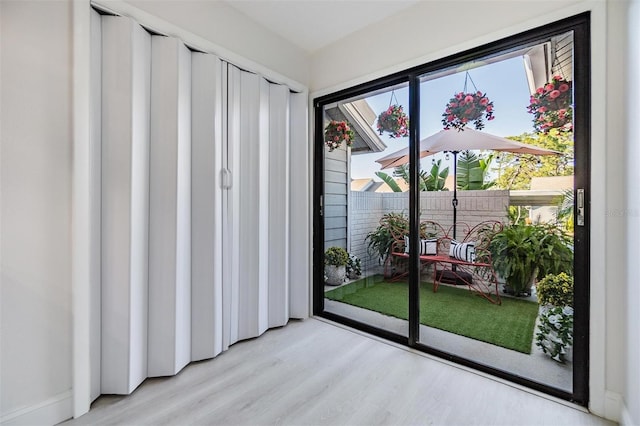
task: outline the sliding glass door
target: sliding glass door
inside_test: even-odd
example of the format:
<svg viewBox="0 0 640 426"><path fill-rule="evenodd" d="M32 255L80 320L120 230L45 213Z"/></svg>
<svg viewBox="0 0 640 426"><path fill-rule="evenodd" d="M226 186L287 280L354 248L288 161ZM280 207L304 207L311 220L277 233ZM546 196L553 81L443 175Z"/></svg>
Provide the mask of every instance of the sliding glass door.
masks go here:
<svg viewBox="0 0 640 426"><path fill-rule="evenodd" d="M545 392L582 403L587 402L588 306L589 87L588 16L583 15L315 100L316 213L314 232L314 305L315 313Z"/></svg>
<svg viewBox="0 0 640 426"><path fill-rule="evenodd" d="M408 291L406 277L408 271L406 262L395 262L390 253L404 250L401 241L408 234L409 186L409 174L406 165L400 170L382 170L376 160L408 147L408 84L403 83L385 87L351 98L328 104L322 107L322 154L324 166L322 203L324 284L322 296L326 313L337 315L402 336L408 336ZM405 275L404 281L389 286L387 278L397 274ZM368 297L361 297L363 288Z"/></svg>

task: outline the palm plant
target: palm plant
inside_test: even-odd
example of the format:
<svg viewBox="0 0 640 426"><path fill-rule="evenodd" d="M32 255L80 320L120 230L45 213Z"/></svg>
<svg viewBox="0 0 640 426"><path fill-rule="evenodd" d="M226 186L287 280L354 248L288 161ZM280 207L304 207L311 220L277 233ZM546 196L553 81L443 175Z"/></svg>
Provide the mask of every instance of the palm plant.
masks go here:
<svg viewBox="0 0 640 426"><path fill-rule="evenodd" d="M563 195L558 205L558 209L556 215L557 221L563 223L567 230L572 231L573 229L574 203L574 193L573 189L569 188L563 191Z"/></svg>
<svg viewBox="0 0 640 426"><path fill-rule="evenodd" d="M428 173L424 170L420 170L419 175L419 183L420 191L443 191L447 189L444 186L447 177L449 173L449 167L441 168L441 160L436 161L434 163ZM394 179L384 172L376 172L376 175L382 180L395 192L402 192L402 190ZM402 178L408 185L410 180L409 173L409 168L408 163L404 165L398 166L394 169L393 176Z"/></svg>
<svg viewBox="0 0 640 426"><path fill-rule="evenodd" d="M459 154L457 162L457 174L456 178L458 190L485 190L495 185L495 181L485 182L493 157L492 153L485 159L470 151L464 151Z"/></svg>

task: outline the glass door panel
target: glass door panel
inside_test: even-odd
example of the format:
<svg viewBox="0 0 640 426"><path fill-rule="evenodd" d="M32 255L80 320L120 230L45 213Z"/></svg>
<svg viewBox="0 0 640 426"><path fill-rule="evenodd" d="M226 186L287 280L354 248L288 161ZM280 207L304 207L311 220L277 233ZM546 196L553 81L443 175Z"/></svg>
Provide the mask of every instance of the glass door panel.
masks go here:
<svg viewBox="0 0 640 426"><path fill-rule="evenodd" d="M404 247L404 237L408 235L409 182L408 165L408 86L403 84L324 106L323 110L324 162L323 185L324 261L324 311L402 336L408 336L408 307L407 264Z"/></svg>
<svg viewBox="0 0 640 426"><path fill-rule="evenodd" d="M571 393L573 389L572 360L570 338L573 334L573 209L574 179L573 100L573 32L555 36L539 44L424 75L420 85L421 168L432 177L443 175L444 186L421 192L421 221L437 229L440 260L422 262L432 273L422 279L420 297L420 342L434 349L516 376ZM539 308L541 299L557 306Z"/></svg>

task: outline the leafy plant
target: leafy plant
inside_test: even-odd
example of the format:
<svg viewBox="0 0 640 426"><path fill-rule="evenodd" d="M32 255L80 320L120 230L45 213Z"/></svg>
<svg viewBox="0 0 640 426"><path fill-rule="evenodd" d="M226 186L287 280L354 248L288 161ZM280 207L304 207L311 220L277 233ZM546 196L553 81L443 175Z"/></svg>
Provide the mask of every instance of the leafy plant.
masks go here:
<svg viewBox="0 0 640 426"><path fill-rule="evenodd" d="M573 264L573 253L571 249L572 240L555 225L545 224L523 225L517 224L508 226L494 236L491 242L490 247L494 269L505 279L508 286L517 294L526 293L533 278L541 278L550 274L571 273Z"/></svg>
<svg viewBox="0 0 640 426"><path fill-rule="evenodd" d="M485 190L495 185L495 181L485 182L486 177L489 171L490 165L493 158L493 154L486 159L479 158L478 155L471 151L464 151L459 154L457 162L457 190Z"/></svg>
<svg viewBox="0 0 640 426"><path fill-rule="evenodd" d="M563 223L565 227L568 231L573 231L574 227L574 193L573 189L568 188L563 191L563 195L558 206L557 215L557 221Z"/></svg>
<svg viewBox="0 0 640 426"><path fill-rule="evenodd" d="M446 179L449 174L449 167L441 168L441 164L442 160L437 160L432 166L428 174L423 175L421 171L421 179L424 183L424 191L442 191L446 189L444 187Z"/></svg>
<svg viewBox="0 0 640 426"><path fill-rule="evenodd" d="M441 160L434 163L428 173L422 170L419 173L419 181L420 191L447 191L444 187L446 179L449 174L449 167L441 168ZM386 173L378 171L375 174L389 186L393 192L402 192L402 190L394 179ZM408 163L404 165L398 166L394 169L393 176L402 178L408 185L410 181L409 172L409 168Z"/></svg>
<svg viewBox="0 0 640 426"><path fill-rule="evenodd" d="M540 305L569 306L573 306L573 279L574 278L563 272L559 274L545 276L536 286L538 302Z"/></svg>
<svg viewBox="0 0 640 426"><path fill-rule="evenodd" d="M377 176L390 187L393 192L403 192L399 185L398 184L393 178L393 177L383 172L379 171L375 172L376 176Z"/></svg>
<svg viewBox="0 0 640 426"><path fill-rule="evenodd" d="M387 213L382 218L378 227L367 235L364 240L368 242L367 249L370 255L376 255L381 263L384 263L389 255L394 239L393 232L404 232L405 236L409 231L409 221L406 215L402 213Z"/></svg>
<svg viewBox="0 0 640 426"><path fill-rule="evenodd" d="M573 345L573 308L570 306L557 306L543 312L540 316L539 321L538 331L536 335L536 345L541 348L544 353L548 355L557 362L564 363L567 348Z"/></svg>
<svg viewBox="0 0 640 426"><path fill-rule="evenodd" d="M353 279L358 277L362 274L361 265L361 260L357 256L353 255L349 255L349 259L346 266L346 272L348 277Z"/></svg>
<svg viewBox="0 0 640 426"><path fill-rule="evenodd" d="M349 260L349 256L346 250L340 247L336 246L332 246L326 250L324 257L324 261L325 265L343 266L347 264Z"/></svg>
<svg viewBox="0 0 640 426"><path fill-rule="evenodd" d="M547 155L541 156L522 154L500 153L497 170L496 186L501 189L530 189L531 177L565 176L574 175L574 167L573 138L571 133L564 133L554 129L545 134L535 134L525 133L521 135L507 138L520 142L560 152L560 155Z"/></svg>

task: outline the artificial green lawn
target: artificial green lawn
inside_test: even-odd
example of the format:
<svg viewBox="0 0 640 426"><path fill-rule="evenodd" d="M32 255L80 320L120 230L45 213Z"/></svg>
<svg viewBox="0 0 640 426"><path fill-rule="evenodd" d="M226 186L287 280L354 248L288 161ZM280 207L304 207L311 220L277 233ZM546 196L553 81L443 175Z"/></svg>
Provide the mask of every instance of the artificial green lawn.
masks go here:
<svg viewBox="0 0 640 426"><path fill-rule="evenodd" d="M467 287L457 288L441 285L435 294L432 289L432 284L423 282L420 286L420 323L432 327L528 354L530 353L535 322L538 312L538 305L533 302L503 297L501 305L495 305L483 298L469 291ZM386 282L379 276L368 277L326 292L326 298L371 310L402 319L408 319L408 282Z"/></svg>

